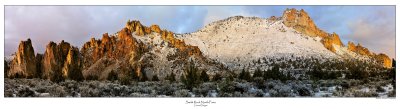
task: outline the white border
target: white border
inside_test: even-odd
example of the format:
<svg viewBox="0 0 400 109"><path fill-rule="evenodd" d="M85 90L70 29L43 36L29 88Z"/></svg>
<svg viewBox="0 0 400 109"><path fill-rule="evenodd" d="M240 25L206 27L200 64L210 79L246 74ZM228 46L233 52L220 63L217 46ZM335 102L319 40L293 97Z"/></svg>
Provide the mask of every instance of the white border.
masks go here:
<svg viewBox="0 0 400 109"><path fill-rule="evenodd" d="M214 108L224 109L239 108L243 109L252 108L257 108L261 109L270 108L288 108L301 109L306 108L325 109L343 109L352 108L357 109L361 108L366 109L384 109L400 107L400 103L398 99L353 98L4 98L4 75L0 74L0 108L4 109L15 108L33 108L50 109L55 108L60 109L83 108L89 109L96 108L112 109L119 108L177 108L175 109L200 108L204 107L193 107L193 105L185 104L188 101L194 100L198 101L203 100L203 101L210 100L217 102L203 109ZM138 1L130 0L1 0L0 14L2 15L0 21L0 33L3 39L0 40L0 57L4 57L4 5L399 5L399 0L269 0L188 0L142 0ZM0 58L1 62L0 72L4 72L4 66L3 64L4 58ZM396 6L396 15L400 15L399 10ZM396 43L396 51L400 51L399 48ZM400 29L396 28L396 33L398 33ZM396 38L396 42L400 42L398 37ZM396 22L396 27L399 27L399 23ZM396 21L400 19L397 16ZM398 74L396 78L400 78Z"/></svg>

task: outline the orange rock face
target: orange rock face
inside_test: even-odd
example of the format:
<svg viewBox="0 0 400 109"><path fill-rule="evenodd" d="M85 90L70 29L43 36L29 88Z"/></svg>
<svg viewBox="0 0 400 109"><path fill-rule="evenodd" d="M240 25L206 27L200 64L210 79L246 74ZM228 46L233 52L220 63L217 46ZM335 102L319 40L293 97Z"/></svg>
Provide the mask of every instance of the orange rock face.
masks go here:
<svg viewBox="0 0 400 109"><path fill-rule="evenodd" d="M200 56L202 55L200 49L196 46L194 46L186 45L184 41L175 38L175 37L173 32L165 30L161 30L159 26L157 25L153 25L149 27L144 26L138 21L128 21L126 25L126 28L130 31L128 31L124 33L131 32L135 32L136 35L141 36L148 34L149 34L152 32L159 33L164 41L166 41L174 46L180 50L180 52L183 52L189 56L196 55L196 56ZM144 33L142 35L142 29L144 29ZM141 29L137 29L138 28L143 28ZM136 29L134 29L135 27Z"/></svg>
<svg viewBox="0 0 400 109"><path fill-rule="evenodd" d="M313 21L309 16L303 9L299 11L293 8L294 9L288 9L284 11L282 18L283 18L283 22L286 26L291 27L293 27L295 30L307 35L314 37L321 37L322 39L322 41L321 41L325 47L326 48L331 51L334 52L336 51L333 46L332 44L337 44L335 45L343 46L339 36L335 33L331 34L325 32L321 30L315 25Z"/></svg>
<svg viewBox="0 0 400 109"><path fill-rule="evenodd" d="M376 55L376 54L371 52L366 48L364 47L360 44L355 45L354 43L349 41L347 46L348 50L356 53L360 55L367 56L369 56L376 60L377 62L382 64L384 67L389 68L392 66L392 60L385 54L379 53L381 54Z"/></svg>
<svg viewBox="0 0 400 109"><path fill-rule="evenodd" d="M157 25L154 25L150 26L152 32L155 32L161 34L161 30L159 26Z"/></svg>
<svg viewBox="0 0 400 109"><path fill-rule="evenodd" d="M362 46L360 45L362 44L359 44L355 45L354 43L349 41L348 43L348 47L347 47L349 51L351 51L364 56L372 56L372 53L366 48Z"/></svg>
<svg viewBox="0 0 400 109"><path fill-rule="evenodd" d="M80 69L82 69L81 62L81 57L77 48L72 46L67 42L62 41L58 44L54 43L55 42L51 42L46 46L46 50L43 56L42 71L43 71L42 78L52 80L59 78L59 77L55 77L55 75L60 75L60 77L64 78L72 78L68 76L71 74L69 73L73 73L75 76L79 74L81 75Z"/></svg>
<svg viewBox="0 0 400 109"><path fill-rule="evenodd" d="M104 66L100 69L103 69L107 67L112 70L105 70L107 74L113 70L120 71L124 70L127 74L129 69L136 67L137 66L133 66L134 62L138 60L146 49L145 45L142 43L137 41L132 35L132 31L136 31L136 26L128 26L119 31L117 36L109 36L107 33L103 34L102 40L97 40L93 38L88 42L85 43L81 50L83 58L83 63L84 75L96 73L100 76L102 75L98 70L97 72L99 66ZM114 64L119 64L116 62L122 62L127 63L119 66L115 66ZM142 24L133 22L129 25L140 25ZM142 34L140 30L138 34ZM100 60L102 62L96 62ZM114 66L116 67L109 67ZM141 28L143 27L138 27Z"/></svg>
<svg viewBox="0 0 400 109"><path fill-rule="evenodd" d="M26 40L28 41L21 41L18 47L18 51L15 53L15 57L14 58L11 62L10 64L10 68L7 74L8 77L14 77L31 78L37 73L36 62L36 60L34 50L32 46L32 43L30 39Z"/></svg>
<svg viewBox="0 0 400 109"><path fill-rule="evenodd" d="M303 9L299 11L293 8L291 9L289 9L285 10L282 16L284 24L289 27L293 27L296 30L307 35L315 37L317 36L322 37L328 37L329 35L329 34L321 30L315 25L313 21L309 16Z"/></svg>
<svg viewBox="0 0 400 109"><path fill-rule="evenodd" d="M291 27L295 29L295 30L307 35L314 37L320 37L322 38L321 43L329 50L333 52L336 52L335 48L333 47L334 43L335 45L344 46L338 34L335 33L331 34L325 32L321 30L315 25L313 21L309 16L303 9L299 11L293 8L294 9L286 9L283 14L282 16L283 22L287 27ZM354 43L350 42L348 44L348 50L364 56L369 56L377 60L382 63L385 67L387 67L391 66L391 62L390 58L383 54L378 55L376 56L367 49L359 44L355 45Z"/></svg>
<svg viewBox="0 0 400 109"><path fill-rule="evenodd" d="M393 67L392 66L392 60L385 54L381 54L383 53L376 55L374 56L376 60L380 63L382 63L384 67L389 68Z"/></svg>
<svg viewBox="0 0 400 109"><path fill-rule="evenodd" d="M75 47L70 47L69 50L65 60L64 65L62 69L64 79L65 78L67 78L75 80L83 80L82 71L82 61L81 63L82 58L79 52L79 49Z"/></svg>

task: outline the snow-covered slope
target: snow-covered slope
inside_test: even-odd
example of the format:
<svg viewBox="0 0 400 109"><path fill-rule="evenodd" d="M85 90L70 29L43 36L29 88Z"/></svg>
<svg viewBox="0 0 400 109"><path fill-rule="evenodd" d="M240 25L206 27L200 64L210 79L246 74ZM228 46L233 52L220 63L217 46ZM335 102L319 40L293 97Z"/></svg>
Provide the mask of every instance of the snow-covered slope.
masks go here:
<svg viewBox="0 0 400 109"><path fill-rule="evenodd" d="M205 56L227 64L233 62L246 63L264 57L290 57L288 56L301 57L340 58L341 57L325 48L320 41L320 37L311 37L298 32L291 28L286 27L282 22L282 20L262 19L264 18L235 16L219 21L211 23L200 30L189 34L177 35L177 37L183 39L188 44L198 46Z"/></svg>

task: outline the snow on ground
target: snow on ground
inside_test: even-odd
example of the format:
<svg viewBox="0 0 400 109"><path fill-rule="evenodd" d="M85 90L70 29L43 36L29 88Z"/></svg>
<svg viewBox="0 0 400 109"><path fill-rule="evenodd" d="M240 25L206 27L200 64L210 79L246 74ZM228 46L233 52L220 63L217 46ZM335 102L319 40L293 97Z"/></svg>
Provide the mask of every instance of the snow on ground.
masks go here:
<svg viewBox="0 0 400 109"><path fill-rule="evenodd" d="M202 29L196 32L188 34L177 35L177 37L183 39L188 44L198 46L205 56L210 57L208 58L219 60L224 63L229 63L236 59L241 63L248 63L253 60L263 57L279 57L292 55L296 57L321 57L326 58L339 57L336 54L326 49L320 41L321 39L316 37L312 37L302 34L291 28L286 27L282 22L282 20L275 21L267 19L252 17L231 17L227 19L209 24Z"/></svg>
<svg viewBox="0 0 400 109"><path fill-rule="evenodd" d="M149 45L150 51L150 52L145 54L144 57L152 57L150 58L145 58L151 60L146 60L146 62L154 63L158 63L156 64L151 64L153 65L152 68L144 69L148 72L152 72L159 75L157 76L159 76L163 77L167 75L167 72L172 72L174 67L173 61L172 60L168 60L168 56L170 55L174 55L177 51L177 49L175 48L170 47L169 43L168 43L161 39L161 35L156 33L153 33L146 36L138 36L133 34L132 36L140 41L146 45ZM154 74L148 74L148 76L152 76Z"/></svg>
<svg viewBox="0 0 400 109"><path fill-rule="evenodd" d="M350 57L353 58L359 59L361 60L365 60L369 59L369 57L360 55L355 53L356 52L349 51L347 47L345 47L333 44L334 49L336 50L336 54L337 54L346 58Z"/></svg>

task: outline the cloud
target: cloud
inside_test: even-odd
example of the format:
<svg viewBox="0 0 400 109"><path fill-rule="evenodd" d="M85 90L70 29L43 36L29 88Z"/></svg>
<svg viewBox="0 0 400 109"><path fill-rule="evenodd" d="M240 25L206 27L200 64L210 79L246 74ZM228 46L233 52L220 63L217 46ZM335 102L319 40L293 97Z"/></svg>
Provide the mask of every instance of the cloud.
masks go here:
<svg viewBox="0 0 400 109"><path fill-rule="evenodd" d="M352 33L348 34L350 40L361 43L364 46L376 53L384 53L389 55L390 57L395 58L395 40L396 36L395 31L395 18L394 7L387 7L385 8L380 8L368 11L372 15L368 15L364 16L358 18L357 20L350 22L348 22L348 27L351 32Z"/></svg>

